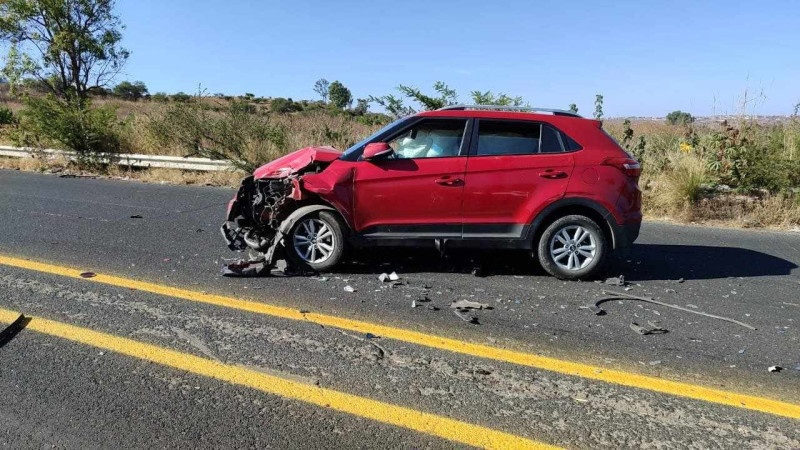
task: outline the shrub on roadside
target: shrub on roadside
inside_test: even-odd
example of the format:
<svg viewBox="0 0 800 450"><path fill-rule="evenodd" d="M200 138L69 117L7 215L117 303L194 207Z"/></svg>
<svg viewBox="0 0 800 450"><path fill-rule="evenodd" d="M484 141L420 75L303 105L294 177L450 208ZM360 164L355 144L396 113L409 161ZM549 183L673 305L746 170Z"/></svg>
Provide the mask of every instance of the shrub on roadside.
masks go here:
<svg viewBox="0 0 800 450"><path fill-rule="evenodd" d="M19 124L12 137L16 145L29 147L42 148L46 145L54 145L67 150L76 151L79 164L95 166L102 163L101 153L108 154L118 153L120 146L116 108L110 105L91 107L88 100L82 102L78 100L66 101L50 96L36 98L30 97L25 100L25 108L21 111Z"/></svg>
<svg viewBox="0 0 800 450"><path fill-rule="evenodd" d="M281 155L285 152L287 144L287 134L283 125L272 123L268 116L256 113L250 109L241 107L240 103L233 102L219 112L214 111L210 108L201 106L199 101L173 103L157 116L153 116L146 125L147 130L157 143L163 146L181 148L186 156L196 156L229 160L236 167L247 172L251 172L260 165Z"/></svg>
<svg viewBox="0 0 800 450"><path fill-rule="evenodd" d="M686 154L675 154L671 159L670 169L656 179L656 195L665 205L679 210L697 203L703 191L703 184L708 180L705 162L697 156Z"/></svg>
<svg viewBox="0 0 800 450"><path fill-rule="evenodd" d="M0 107L0 125L10 125L15 123L16 121L15 117L12 111L8 108L4 107Z"/></svg>
<svg viewBox="0 0 800 450"><path fill-rule="evenodd" d="M677 110L667 114L666 119L667 123L671 125L686 125L691 124L694 120L693 116L689 113Z"/></svg>
<svg viewBox="0 0 800 450"><path fill-rule="evenodd" d="M295 112L303 110L303 106L299 103L295 102L290 98L282 98L278 97L271 100L269 106L270 111L277 113L288 113Z"/></svg>

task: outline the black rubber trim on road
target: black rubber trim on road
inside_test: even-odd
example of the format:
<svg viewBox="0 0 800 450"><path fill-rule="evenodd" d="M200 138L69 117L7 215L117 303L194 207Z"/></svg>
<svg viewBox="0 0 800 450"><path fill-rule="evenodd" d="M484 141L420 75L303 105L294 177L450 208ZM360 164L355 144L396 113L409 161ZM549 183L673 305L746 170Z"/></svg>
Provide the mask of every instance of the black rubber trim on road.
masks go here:
<svg viewBox="0 0 800 450"><path fill-rule="evenodd" d="M21 332L27 325L31 319L26 317L21 313L18 318L4 329L5 330L0 331L0 348L3 347Z"/></svg>

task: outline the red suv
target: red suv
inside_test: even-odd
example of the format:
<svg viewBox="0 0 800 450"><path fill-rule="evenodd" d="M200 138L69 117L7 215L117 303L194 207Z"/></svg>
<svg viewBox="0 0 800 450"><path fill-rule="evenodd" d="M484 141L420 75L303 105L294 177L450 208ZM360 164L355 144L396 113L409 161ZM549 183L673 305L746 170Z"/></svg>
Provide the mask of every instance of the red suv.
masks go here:
<svg viewBox="0 0 800 450"><path fill-rule="evenodd" d="M458 246L527 249L537 256L544 270L561 279L585 278L595 273L611 250L628 246L637 238L641 222L641 193L637 183L641 165L602 130L600 121L585 119L569 111L477 106L455 106L399 119L343 152L329 147L307 147L262 166L246 179L229 205L227 219L221 230L231 250L253 249L263 253L269 263L283 251L290 262L303 269L322 272L333 268L342 258L346 245L435 246L441 250Z"/></svg>

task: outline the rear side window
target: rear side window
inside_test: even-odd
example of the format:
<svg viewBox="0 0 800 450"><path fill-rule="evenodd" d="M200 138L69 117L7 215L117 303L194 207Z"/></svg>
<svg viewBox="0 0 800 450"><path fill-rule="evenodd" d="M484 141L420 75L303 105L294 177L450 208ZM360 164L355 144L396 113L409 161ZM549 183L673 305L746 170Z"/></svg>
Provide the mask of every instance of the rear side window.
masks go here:
<svg viewBox="0 0 800 450"><path fill-rule="evenodd" d="M562 137L567 151L574 151L581 150L582 146L576 142L571 138L565 134L562 133Z"/></svg>
<svg viewBox="0 0 800 450"><path fill-rule="evenodd" d="M538 123L530 122L496 121L486 120L479 120L479 127L477 156L494 155L523 155L539 153L542 126Z"/></svg>
<svg viewBox="0 0 800 450"><path fill-rule="evenodd" d="M542 128L541 142L540 153L559 153L564 151L564 147L562 142L561 135L557 130L547 125L543 125Z"/></svg>

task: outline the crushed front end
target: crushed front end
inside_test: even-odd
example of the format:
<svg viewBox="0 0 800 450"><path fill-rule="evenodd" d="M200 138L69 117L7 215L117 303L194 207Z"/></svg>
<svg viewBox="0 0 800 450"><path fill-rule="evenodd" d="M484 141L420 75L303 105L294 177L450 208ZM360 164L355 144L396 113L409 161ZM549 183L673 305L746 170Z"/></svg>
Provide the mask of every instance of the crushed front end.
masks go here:
<svg viewBox="0 0 800 450"><path fill-rule="evenodd" d="M223 236L229 248L235 251L241 251L249 248L262 252L267 250L274 237L280 222L283 209L290 198L295 188L297 177L290 177L279 179L257 179L250 176L243 179L235 197L229 202L226 219L221 228Z"/></svg>
<svg viewBox="0 0 800 450"><path fill-rule="evenodd" d="M280 230L288 227L291 213L310 202L314 202L322 193L319 188L303 186L303 179L311 175L318 175L337 159L341 153L330 147L309 147L282 157L257 169L252 176L244 178L234 198L229 202L225 220L221 227L221 231L226 243L231 250L240 251L251 249L261 254L259 260L270 266L277 257L276 253L282 240L283 236Z"/></svg>

